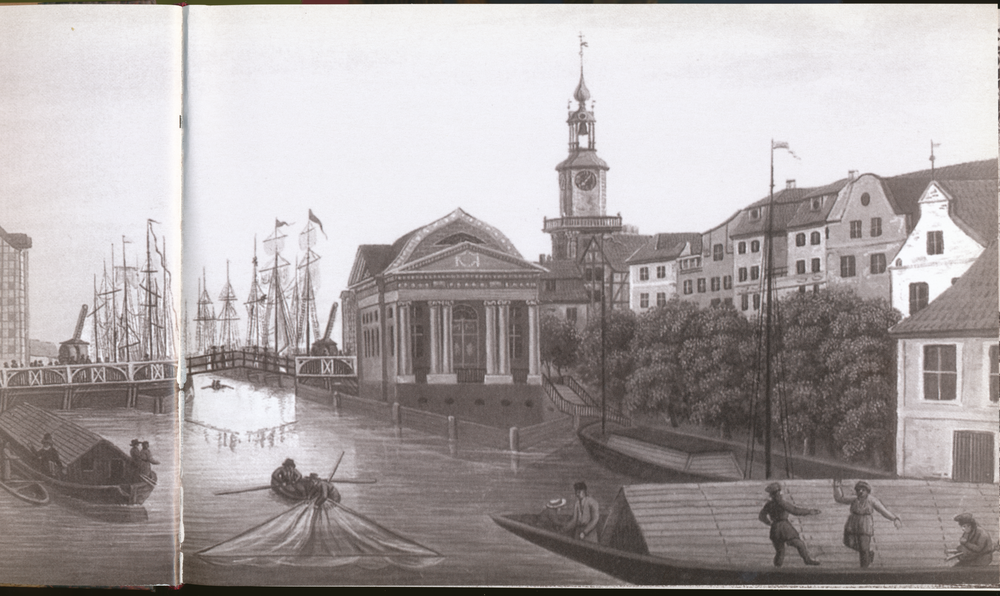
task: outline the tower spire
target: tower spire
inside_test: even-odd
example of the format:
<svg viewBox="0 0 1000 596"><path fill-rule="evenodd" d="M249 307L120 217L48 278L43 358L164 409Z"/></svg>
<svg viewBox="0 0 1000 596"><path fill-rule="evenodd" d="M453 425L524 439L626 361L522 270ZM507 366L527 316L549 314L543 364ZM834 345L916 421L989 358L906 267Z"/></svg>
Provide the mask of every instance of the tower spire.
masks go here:
<svg viewBox="0 0 1000 596"><path fill-rule="evenodd" d="M580 81L574 93L573 97L579 104L581 109L585 109L585 102L590 99L590 94L584 82L583 53L583 47L589 47L587 42L583 38L582 31L579 35L580 50L579 48L580 64Z"/></svg>

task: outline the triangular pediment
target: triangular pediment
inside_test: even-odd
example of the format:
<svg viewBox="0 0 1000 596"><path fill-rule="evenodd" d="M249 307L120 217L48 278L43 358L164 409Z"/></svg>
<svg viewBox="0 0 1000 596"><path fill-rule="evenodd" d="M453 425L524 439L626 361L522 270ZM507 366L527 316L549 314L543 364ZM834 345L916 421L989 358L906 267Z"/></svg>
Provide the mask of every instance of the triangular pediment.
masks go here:
<svg viewBox="0 0 1000 596"><path fill-rule="evenodd" d="M923 192L918 202L922 204L927 203L945 201L950 201L950 196L936 183L931 181Z"/></svg>
<svg viewBox="0 0 1000 596"><path fill-rule="evenodd" d="M464 242L406 264L392 272L395 273L438 272L463 273L492 272L543 272L544 268L519 258L490 248L468 242Z"/></svg>
<svg viewBox="0 0 1000 596"><path fill-rule="evenodd" d="M446 216L413 232L386 270L399 270L415 262L422 261L432 255L439 254L442 248L449 246L456 246L467 243L480 245L520 260L521 255L506 236L496 228L469 215L459 208Z"/></svg>

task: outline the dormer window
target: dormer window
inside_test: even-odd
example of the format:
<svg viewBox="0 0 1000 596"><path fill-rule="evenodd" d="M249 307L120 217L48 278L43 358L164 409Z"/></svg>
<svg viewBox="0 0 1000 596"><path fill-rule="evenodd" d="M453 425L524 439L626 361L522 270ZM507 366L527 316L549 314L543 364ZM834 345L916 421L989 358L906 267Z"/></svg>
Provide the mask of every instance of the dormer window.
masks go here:
<svg viewBox="0 0 1000 596"><path fill-rule="evenodd" d="M822 197L815 197L811 199L811 210L816 211L820 210L822 207L823 201Z"/></svg>
<svg viewBox="0 0 1000 596"><path fill-rule="evenodd" d="M476 237L466 233L456 233L445 238L436 243L438 245L455 245L464 242L468 242L474 244L485 244L482 240Z"/></svg>
<svg viewBox="0 0 1000 596"><path fill-rule="evenodd" d="M749 218L752 220L759 220L760 218L760 208L752 208L749 212Z"/></svg>

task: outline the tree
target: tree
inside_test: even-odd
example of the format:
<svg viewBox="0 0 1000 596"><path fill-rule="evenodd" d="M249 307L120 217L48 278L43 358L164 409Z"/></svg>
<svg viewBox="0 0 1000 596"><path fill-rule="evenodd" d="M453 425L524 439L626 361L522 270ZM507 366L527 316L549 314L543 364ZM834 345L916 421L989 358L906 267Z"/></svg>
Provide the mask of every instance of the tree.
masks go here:
<svg viewBox="0 0 1000 596"><path fill-rule="evenodd" d="M544 313L541 319L540 342L540 359L547 364L556 368L557 374L561 377L563 368L572 366L576 363L580 339L572 322L561 318L553 313Z"/></svg>
<svg viewBox="0 0 1000 596"><path fill-rule="evenodd" d="M606 312L605 339L605 395L615 403L620 403L626 394L626 383L633 370L633 357L631 346L636 327L636 316L631 310L613 309ZM584 381L593 386L600 386L602 369L601 330L601 317L591 317L584 331L579 350L580 374Z"/></svg>

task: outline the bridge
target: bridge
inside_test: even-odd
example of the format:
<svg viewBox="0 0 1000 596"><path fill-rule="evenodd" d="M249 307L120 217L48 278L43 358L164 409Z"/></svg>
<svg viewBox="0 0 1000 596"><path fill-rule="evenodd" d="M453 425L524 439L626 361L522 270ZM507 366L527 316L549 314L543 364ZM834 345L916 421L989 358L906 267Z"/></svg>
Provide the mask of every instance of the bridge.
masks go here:
<svg viewBox="0 0 1000 596"><path fill-rule="evenodd" d="M165 397L174 394L177 371L176 361L153 361L56 365L33 367L0 369L0 412L17 403L27 401L44 407L64 409L87 406L110 406L137 407L140 395L151 400L151 409L158 413L166 411Z"/></svg>
<svg viewBox="0 0 1000 596"><path fill-rule="evenodd" d="M186 359L188 376L184 386L189 388L193 376L199 374L243 369L249 373L258 373L263 375L265 379L269 376L292 378L295 382L320 387L329 390L336 389L345 393L357 395L356 356L285 356L245 348L237 350L217 350L204 355L190 356Z"/></svg>

